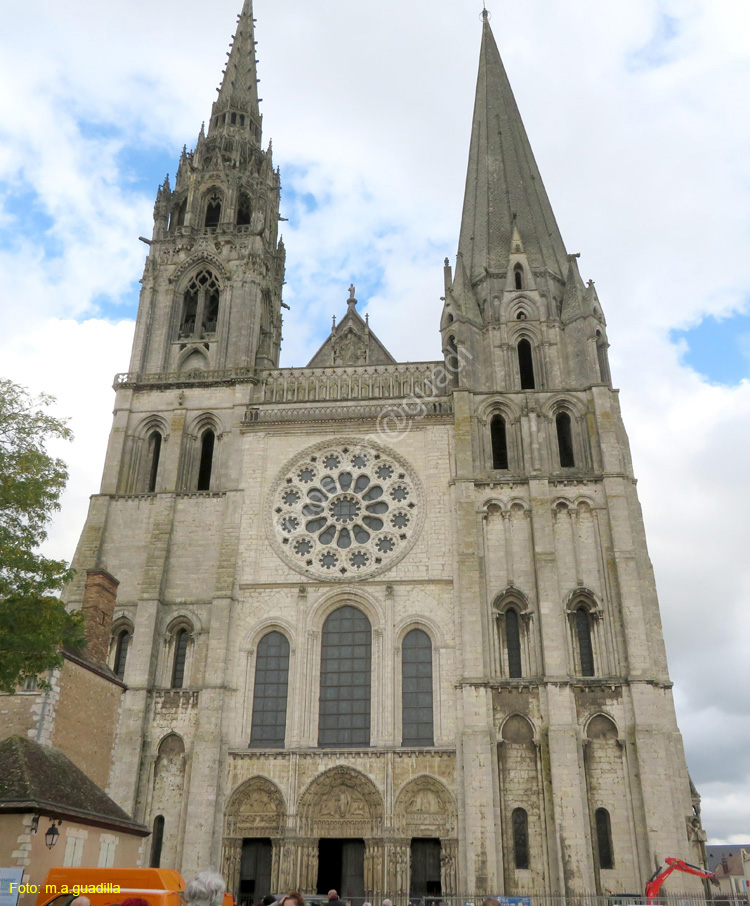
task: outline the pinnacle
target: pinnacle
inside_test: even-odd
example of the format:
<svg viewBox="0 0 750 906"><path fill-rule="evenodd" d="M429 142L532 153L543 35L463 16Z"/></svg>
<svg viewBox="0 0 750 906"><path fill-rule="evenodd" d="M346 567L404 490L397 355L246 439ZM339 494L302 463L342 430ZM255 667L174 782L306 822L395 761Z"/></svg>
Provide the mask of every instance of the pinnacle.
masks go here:
<svg viewBox="0 0 750 906"><path fill-rule="evenodd" d="M233 127L249 133L257 143L260 139L260 120L256 65L253 9L252 0L245 0L237 22L217 99L213 104L209 132Z"/></svg>

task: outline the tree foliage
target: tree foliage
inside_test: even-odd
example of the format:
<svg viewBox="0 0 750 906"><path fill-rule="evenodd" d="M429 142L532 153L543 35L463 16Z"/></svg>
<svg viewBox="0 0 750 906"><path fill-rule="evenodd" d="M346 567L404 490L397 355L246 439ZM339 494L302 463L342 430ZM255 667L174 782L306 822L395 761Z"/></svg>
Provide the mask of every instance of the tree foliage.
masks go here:
<svg viewBox="0 0 750 906"><path fill-rule="evenodd" d="M47 395L33 396L24 388L8 380L0 379L0 691L11 692L28 677L34 677L61 663L60 646L81 644L82 638L81 619L67 613L63 604L56 595L71 575L67 562L45 558L39 551L39 546L47 538L46 527L54 511L59 510L59 500L69 476L64 462L47 454L46 444L51 439L72 439L72 434L66 423L44 411L55 399Z"/></svg>

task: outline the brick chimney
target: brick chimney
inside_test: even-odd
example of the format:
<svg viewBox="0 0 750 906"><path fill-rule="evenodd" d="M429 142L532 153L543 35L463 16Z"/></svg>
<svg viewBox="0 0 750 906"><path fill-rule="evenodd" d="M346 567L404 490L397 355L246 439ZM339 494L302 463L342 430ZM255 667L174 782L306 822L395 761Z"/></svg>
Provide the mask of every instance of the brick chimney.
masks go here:
<svg viewBox="0 0 750 906"><path fill-rule="evenodd" d="M97 663L106 664L108 655L113 616L119 581L104 569L88 569L86 575L86 579L81 610L85 613L85 634L88 656Z"/></svg>

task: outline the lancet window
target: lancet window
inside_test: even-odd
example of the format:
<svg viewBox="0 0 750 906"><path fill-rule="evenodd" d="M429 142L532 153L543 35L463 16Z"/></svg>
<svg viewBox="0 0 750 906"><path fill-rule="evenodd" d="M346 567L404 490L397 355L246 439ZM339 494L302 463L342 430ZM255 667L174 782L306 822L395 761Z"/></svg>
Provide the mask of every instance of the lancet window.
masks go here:
<svg viewBox="0 0 750 906"><path fill-rule="evenodd" d="M124 628L117 634L116 641L115 654L113 666L113 672L122 680L124 676L128 651L132 638L132 634L129 629Z"/></svg>
<svg viewBox="0 0 750 906"><path fill-rule="evenodd" d="M215 434L210 428L205 430L201 436L200 449L200 460L198 474L197 491L209 491L211 488L211 477L212 473L215 443Z"/></svg>
<svg viewBox="0 0 750 906"><path fill-rule="evenodd" d="M493 469L503 470L507 470L509 466L507 436L506 423L504 418L500 415L494 415L491 420L490 427Z"/></svg>
<svg viewBox="0 0 750 906"><path fill-rule="evenodd" d="M598 808L595 813L596 836L599 861L599 867L606 870L614 868L614 858L611 831L611 824L609 812L603 808Z"/></svg>
<svg viewBox="0 0 750 906"><path fill-rule="evenodd" d="M575 466L575 459L572 432L572 427L571 416L566 412L559 412L556 417L556 427L560 465L563 468L571 468Z"/></svg>
<svg viewBox="0 0 750 906"><path fill-rule="evenodd" d="M277 631L272 631L263 636L258 646L256 662L253 701L253 711L250 747L283 748L285 740L290 650L289 642L283 634Z"/></svg>
<svg viewBox="0 0 750 906"><path fill-rule="evenodd" d="M402 646L402 745L407 746L434 746L433 687L432 644L430 637L423 630L413 629L405 636Z"/></svg>
<svg viewBox="0 0 750 906"><path fill-rule="evenodd" d="M174 638L174 646L171 688L176 689L180 689L184 686L186 675L186 670L187 654L189 638L189 631L185 628L181 628L177 632Z"/></svg>
<svg viewBox="0 0 750 906"><path fill-rule="evenodd" d="M526 390L530 390L535 389L536 384L534 372L533 356L531 344L528 339L523 338L519 342L517 348L521 389Z"/></svg>
<svg viewBox="0 0 750 906"><path fill-rule="evenodd" d="M522 808L515 808L512 813L512 824L513 838L514 860L516 869L529 869L529 858L528 816L526 811Z"/></svg>

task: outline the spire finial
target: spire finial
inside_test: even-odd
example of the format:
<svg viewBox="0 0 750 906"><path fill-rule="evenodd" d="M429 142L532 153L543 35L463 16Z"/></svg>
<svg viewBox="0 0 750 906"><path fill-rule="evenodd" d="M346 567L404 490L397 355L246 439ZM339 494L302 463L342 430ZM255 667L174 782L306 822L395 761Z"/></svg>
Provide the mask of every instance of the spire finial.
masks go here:
<svg viewBox="0 0 750 906"><path fill-rule="evenodd" d="M355 285L352 283L349 288L348 308L351 310L357 305L357 300L355 297Z"/></svg>
<svg viewBox="0 0 750 906"><path fill-rule="evenodd" d="M483 0L483 7L482 16L483 20L488 20L489 16L489 12L486 6L486 0Z"/></svg>

